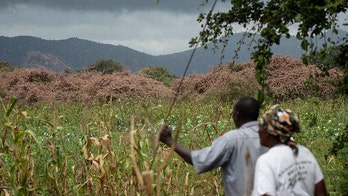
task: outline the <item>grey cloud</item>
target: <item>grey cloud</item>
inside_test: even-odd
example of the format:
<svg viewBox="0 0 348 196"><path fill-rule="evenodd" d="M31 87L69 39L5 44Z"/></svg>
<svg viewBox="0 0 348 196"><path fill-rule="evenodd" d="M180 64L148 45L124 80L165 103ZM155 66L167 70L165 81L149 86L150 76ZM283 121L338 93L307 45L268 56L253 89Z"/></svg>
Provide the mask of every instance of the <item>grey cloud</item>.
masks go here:
<svg viewBox="0 0 348 196"><path fill-rule="evenodd" d="M0 29L2 29L2 35L6 36L29 35L43 38L44 39L64 39L72 37L77 37L83 39L116 45L121 44L143 52L156 55L161 54L166 54L181 51L188 49L188 42L190 38L196 36L201 26L195 21L197 14L189 13L176 13L163 10L133 10L109 11L91 10L87 11L79 10L72 10L62 11L59 9L48 8L22 4L15 7L17 8L4 10L0 12Z"/></svg>
<svg viewBox="0 0 348 196"><path fill-rule="evenodd" d="M197 12L206 8L199 6L206 0L160 0L157 4L155 0L0 0L0 8L5 9L10 9L15 6L20 4L24 4L30 6L40 6L50 8L66 10L110 10L108 11L125 9L128 10L146 10L161 9L169 11L188 12Z"/></svg>

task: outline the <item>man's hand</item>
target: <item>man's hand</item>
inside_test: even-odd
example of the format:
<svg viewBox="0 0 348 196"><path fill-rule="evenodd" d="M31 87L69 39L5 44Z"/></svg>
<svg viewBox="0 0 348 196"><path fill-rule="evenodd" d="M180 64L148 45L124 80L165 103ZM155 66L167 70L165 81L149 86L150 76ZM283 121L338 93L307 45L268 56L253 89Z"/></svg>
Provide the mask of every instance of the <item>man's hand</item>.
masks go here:
<svg viewBox="0 0 348 196"><path fill-rule="evenodd" d="M160 136L159 140L169 146L171 146L173 141L172 136L171 130L170 129L168 125L169 124L164 124L160 127L159 132L160 130Z"/></svg>
<svg viewBox="0 0 348 196"><path fill-rule="evenodd" d="M159 132L160 130L160 135L159 140L164 143L170 147L172 147L173 141L172 134L168 124L164 124L160 127ZM179 154L186 162L192 165L193 164L192 161L191 152L192 151L188 150L177 143L176 143L174 151Z"/></svg>

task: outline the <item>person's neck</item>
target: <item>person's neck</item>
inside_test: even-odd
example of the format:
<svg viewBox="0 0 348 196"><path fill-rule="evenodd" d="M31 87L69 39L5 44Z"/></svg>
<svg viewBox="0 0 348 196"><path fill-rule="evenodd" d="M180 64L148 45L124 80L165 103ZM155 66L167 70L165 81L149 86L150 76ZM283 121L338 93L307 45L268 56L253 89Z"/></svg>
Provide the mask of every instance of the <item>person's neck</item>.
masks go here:
<svg viewBox="0 0 348 196"><path fill-rule="evenodd" d="M245 124L249 122L252 122L254 120L240 120L238 123L237 127L239 128Z"/></svg>
<svg viewBox="0 0 348 196"><path fill-rule="evenodd" d="M282 144L280 141L274 138L270 140L269 141L267 145L270 149L271 148L278 145Z"/></svg>

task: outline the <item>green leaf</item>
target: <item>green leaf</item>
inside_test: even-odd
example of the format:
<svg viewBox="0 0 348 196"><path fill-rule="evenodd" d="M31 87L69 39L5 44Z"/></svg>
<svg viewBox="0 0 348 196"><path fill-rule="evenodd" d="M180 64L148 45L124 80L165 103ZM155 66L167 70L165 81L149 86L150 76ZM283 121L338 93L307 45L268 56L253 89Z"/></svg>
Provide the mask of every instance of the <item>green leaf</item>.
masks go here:
<svg viewBox="0 0 348 196"><path fill-rule="evenodd" d="M300 40L302 39L302 37L299 31L296 35L296 38Z"/></svg>
<svg viewBox="0 0 348 196"><path fill-rule="evenodd" d="M259 54L257 60L259 64L263 64L264 62L264 56L260 54L260 56Z"/></svg>
<svg viewBox="0 0 348 196"><path fill-rule="evenodd" d="M306 65L310 64L309 63L309 56L304 56L302 59L303 63Z"/></svg>
<svg viewBox="0 0 348 196"><path fill-rule="evenodd" d="M307 51L308 47L308 41L307 40L303 40L301 43L301 47L302 49Z"/></svg>
<svg viewBox="0 0 348 196"><path fill-rule="evenodd" d="M25 131L20 131L15 135L14 142L14 143L18 143L19 139L27 132Z"/></svg>
<svg viewBox="0 0 348 196"><path fill-rule="evenodd" d="M17 98L15 97L11 97L11 98L8 109L7 110L6 115L8 118L9 115L12 111L17 101Z"/></svg>
<svg viewBox="0 0 348 196"><path fill-rule="evenodd" d="M294 17L295 22L301 22L302 18L301 14L299 12L295 17L295 19Z"/></svg>

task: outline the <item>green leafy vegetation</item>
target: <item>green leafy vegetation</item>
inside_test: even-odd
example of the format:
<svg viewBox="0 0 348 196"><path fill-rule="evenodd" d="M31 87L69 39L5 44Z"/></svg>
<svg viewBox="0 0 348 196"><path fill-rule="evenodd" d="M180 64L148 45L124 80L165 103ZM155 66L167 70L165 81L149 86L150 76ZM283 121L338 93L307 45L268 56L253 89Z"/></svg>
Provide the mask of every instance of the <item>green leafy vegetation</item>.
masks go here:
<svg viewBox="0 0 348 196"><path fill-rule="evenodd" d="M16 67L17 66L14 66L7 62L1 61L0 64L0 72L9 72L13 71Z"/></svg>
<svg viewBox="0 0 348 196"><path fill-rule="evenodd" d="M135 100L128 102L119 100L105 104L93 103L76 103L68 102L57 104L38 104L34 106L17 104L17 98L13 98L7 103L1 101L0 124L1 133L0 148L0 189L2 194L19 195L49 195L53 194L64 195L130 195L145 194L148 189L144 188L150 183L150 190L161 195L215 195L222 194L221 173L217 170L199 175L195 173L193 167L184 163L176 154L170 157L170 149L160 144L158 150L154 150L157 145L156 135L159 125L163 123L169 111L170 104L162 100L152 101ZM326 100L314 98L288 100L281 103L284 107L290 108L299 113L301 120L301 133L295 136L295 140L309 148L315 155L323 171L328 190L331 195L346 195L347 159L347 141L348 103L346 99ZM213 101L207 102L193 102L177 103L166 120L172 126L174 134L180 131L178 140L184 145L192 149L197 149L209 145L211 141L224 132L234 128L233 123L229 120L232 104ZM157 169L169 156L169 162L161 170ZM271 102L266 102L265 106L271 106Z"/></svg>
<svg viewBox="0 0 348 196"><path fill-rule="evenodd" d="M328 75L328 71L333 68L337 68L343 71L344 75L344 76L340 83L339 87L339 91L343 94L348 94L348 44L344 45L343 43L342 45L325 48L317 52L315 52L309 57L310 63L315 64L323 71L323 74ZM348 42L348 40L346 37L345 41Z"/></svg>
<svg viewBox="0 0 348 196"><path fill-rule="evenodd" d="M172 83L173 79L177 78L176 77L176 76L169 73L168 68L161 66L150 66L143 69L139 71L148 77L161 82L167 86L170 86Z"/></svg>
<svg viewBox="0 0 348 196"><path fill-rule="evenodd" d="M255 63L255 68L256 72L255 76L257 81L261 87L258 94L258 99L262 101L273 96L266 82L268 76L265 70L266 66L270 63L273 53L271 49L273 45L280 45L281 37L290 38L290 26L295 24L298 25L296 37L301 43L301 48L306 51L311 51L310 56L318 47L312 39L318 35L323 36L329 30L337 34L339 25L337 15L346 12L348 8L346 0L327 1L287 0L282 1L274 0L265 1L255 0L249 1L231 0L229 3L230 9L224 11L203 13L199 15L197 21L206 24L197 37L193 38L190 42L191 46L199 43L206 46L210 43L222 43L225 48L229 38L233 36L235 32L235 25L240 25L244 26L245 32L245 37L254 37L258 34L261 35L261 39L254 40L256 44L251 52L251 57ZM303 56L303 63L308 64L309 56ZM348 44L346 40L339 44L345 46ZM328 45L324 42L323 46L324 50ZM333 40L329 40L333 44ZM345 58L345 65L347 60ZM223 0L222 2L228 3Z"/></svg>
<svg viewBox="0 0 348 196"><path fill-rule="evenodd" d="M96 63L89 66L84 69L86 71L91 71L100 72L104 74L111 74L115 72L120 72L124 70L123 65L117 62L112 61L114 60L108 59L110 60L97 60L97 62Z"/></svg>

